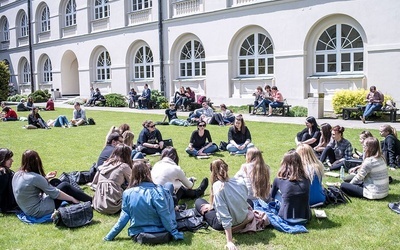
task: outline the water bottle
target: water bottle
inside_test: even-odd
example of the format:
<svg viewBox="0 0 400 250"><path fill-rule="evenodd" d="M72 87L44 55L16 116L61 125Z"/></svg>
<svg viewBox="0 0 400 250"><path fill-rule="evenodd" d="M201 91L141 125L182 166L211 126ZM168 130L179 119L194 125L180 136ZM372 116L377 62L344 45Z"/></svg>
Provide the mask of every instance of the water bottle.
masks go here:
<svg viewBox="0 0 400 250"><path fill-rule="evenodd" d="M340 178L343 182L345 175L345 173L344 166L341 166L340 171Z"/></svg>

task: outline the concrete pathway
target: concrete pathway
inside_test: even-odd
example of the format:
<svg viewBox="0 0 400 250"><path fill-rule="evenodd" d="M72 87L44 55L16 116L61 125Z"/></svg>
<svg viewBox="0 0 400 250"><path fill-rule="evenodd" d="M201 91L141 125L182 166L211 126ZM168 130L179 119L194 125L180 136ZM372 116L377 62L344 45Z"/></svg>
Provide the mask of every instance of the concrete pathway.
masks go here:
<svg viewBox="0 0 400 250"><path fill-rule="evenodd" d="M400 131L400 122L392 123L388 122L376 121L367 121L365 124L360 121L362 120L344 120L340 118L335 119L333 118L324 118L320 119L317 119L318 124L327 123L331 124L332 126L339 125L346 128L353 128L369 130L374 129L378 130L381 125L388 123L398 131ZM274 116L270 117L259 115L251 115L246 112L242 114L246 122L247 121L268 122L274 123L297 124L304 125L305 121L305 117L290 117ZM122 112L157 114L164 115L165 110L157 109L149 109L145 110L135 109L130 109L127 107L100 107L96 106L94 107L84 107L90 115L90 110L111 110L115 111ZM55 107L66 108L73 109L73 106L56 100L55 103ZM183 118L188 116L189 112L178 112L178 117ZM41 105L46 105L44 104L38 104Z"/></svg>

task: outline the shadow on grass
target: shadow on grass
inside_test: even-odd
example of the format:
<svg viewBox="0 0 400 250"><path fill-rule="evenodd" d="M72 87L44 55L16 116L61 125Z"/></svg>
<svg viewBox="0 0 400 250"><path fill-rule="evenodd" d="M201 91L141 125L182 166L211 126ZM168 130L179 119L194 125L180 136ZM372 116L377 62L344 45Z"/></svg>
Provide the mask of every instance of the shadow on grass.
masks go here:
<svg viewBox="0 0 400 250"><path fill-rule="evenodd" d="M177 240L179 241L173 240L163 245L165 245L172 246L189 245L187 246L192 245L193 235L195 233L188 232L184 232L184 240ZM138 246L142 245L141 244L133 241L131 237L124 237L118 236L112 241L119 242L132 241L132 243ZM209 234L209 230L200 230L195 232L198 234L204 233ZM151 246L153 245L147 244L142 244L145 246ZM158 245L162 245L163 244L156 244Z"/></svg>
<svg viewBox="0 0 400 250"><path fill-rule="evenodd" d="M307 224L306 228L309 230L311 230L316 229L314 230L329 229L339 227L341 226L341 224L333 221L328 218L320 219L313 217L311 222Z"/></svg>
<svg viewBox="0 0 400 250"><path fill-rule="evenodd" d="M266 230L259 232L253 233L255 232L250 233L240 234L234 234L235 241L237 246L250 246L259 244L268 245L269 241L274 238L276 238L276 233L277 231L271 228L267 228ZM255 236L257 237L252 237Z"/></svg>

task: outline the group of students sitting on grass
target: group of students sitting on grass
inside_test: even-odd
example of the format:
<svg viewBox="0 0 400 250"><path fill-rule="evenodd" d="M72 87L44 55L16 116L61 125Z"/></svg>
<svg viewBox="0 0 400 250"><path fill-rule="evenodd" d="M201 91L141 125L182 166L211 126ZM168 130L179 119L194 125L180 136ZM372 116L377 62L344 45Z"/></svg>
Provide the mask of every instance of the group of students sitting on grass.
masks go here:
<svg viewBox="0 0 400 250"><path fill-rule="evenodd" d="M267 218L258 216L258 209L270 212L268 202L274 202L276 209L276 215L289 225L303 225L311 219L311 207L324 205L325 195L322 183L325 169L324 164L332 170L337 169L338 165L347 168L353 155L352 144L343 137L344 127L321 124L321 130L313 117L306 118L306 128L296 136L297 148L284 153L277 175L271 183L270 168L265 162L261 151L252 145L250 132L244 123L243 116L235 116L234 124L229 129L227 150L236 154L245 154L246 159L236 174L230 177L228 164L223 159L215 159L210 164L210 179L211 188L209 201L201 198L209 185L209 178L204 178L198 187L194 188L196 177L187 178L179 164L180 160L176 149L170 146L165 146L161 134L152 121L145 121L139 136L137 148L133 144L134 137L127 123L112 129L107 137L107 142L96 164L92 186L95 191L93 198L66 182L50 184L57 172L45 173L41 160L37 152L30 150L24 151L20 169L15 173L11 170L13 152L5 148L0 149L0 206L2 213L20 209L27 215L38 218L50 213L64 201L75 203L82 201L92 201L94 209L101 213L108 214L120 213L120 218L103 240L113 240L129 221L128 235L134 238L140 232L155 233L168 230L175 240L183 239L183 234L177 230L175 215L176 209L185 209L178 204L180 199L195 199L195 208L213 229L225 232L228 249L237 249L232 240L232 233L244 232L250 228L254 232L261 228L255 226L261 220L262 229L269 224ZM359 165L348 170L352 178L341 184L341 189L349 195L371 199L382 199L388 195L389 181L387 165L397 168L400 142L396 137L396 131L388 125L381 125L380 134L385 138L381 147L379 141L367 132L361 133L360 138L363 148L362 158ZM205 129L206 122L200 120L197 130L193 132L186 152L191 155L209 154L207 150L214 146L209 131ZM160 152L160 159L152 168L143 156Z"/></svg>

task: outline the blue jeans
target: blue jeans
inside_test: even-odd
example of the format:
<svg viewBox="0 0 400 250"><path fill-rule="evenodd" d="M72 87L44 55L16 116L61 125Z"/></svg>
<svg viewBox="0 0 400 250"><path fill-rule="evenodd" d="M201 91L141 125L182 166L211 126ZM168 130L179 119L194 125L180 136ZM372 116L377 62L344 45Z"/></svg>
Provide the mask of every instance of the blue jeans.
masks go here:
<svg viewBox="0 0 400 250"><path fill-rule="evenodd" d="M249 143L244 149L240 150L232 144L229 143L227 146L227 151L236 153L237 154L244 154L246 153L248 148L254 147L254 144L253 143ZM243 145L244 143L243 144L239 144L239 146Z"/></svg>
<svg viewBox="0 0 400 250"><path fill-rule="evenodd" d="M203 149L203 153L210 154L216 152L218 149L217 145L213 144L212 145L204 150ZM198 150L199 152L200 148L197 149L193 148L193 150L191 150L188 148L186 148L186 151L189 155L196 156L198 155Z"/></svg>
<svg viewBox="0 0 400 250"><path fill-rule="evenodd" d="M256 110L260 107L261 107L263 111L261 112L266 113L266 109L267 105L268 105L272 102L271 101L267 99L263 99L257 106L255 106L254 110Z"/></svg>
<svg viewBox="0 0 400 250"><path fill-rule="evenodd" d="M279 102L273 101L275 102L271 102L269 105L271 108L282 107L284 103L283 102Z"/></svg>
<svg viewBox="0 0 400 250"><path fill-rule="evenodd" d="M186 120L180 119L173 119L168 123L171 125L184 126L188 126L189 124L190 123Z"/></svg>
<svg viewBox="0 0 400 250"><path fill-rule="evenodd" d="M131 154L131 158L134 159L144 159L144 157L142 153L135 150L132 150Z"/></svg>
<svg viewBox="0 0 400 250"><path fill-rule="evenodd" d="M369 103L366 107L364 113L363 112L363 117L365 118L369 116L375 111L380 110L382 108L382 104L378 103Z"/></svg>
<svg viewBox="0 0 400 250"><path fill-rule="evenodd" d="M67 120L66 116L61 115L59 116L58 116L54 122L54 127L58 127L67 126L69 123L68 118Z"/></svg>

